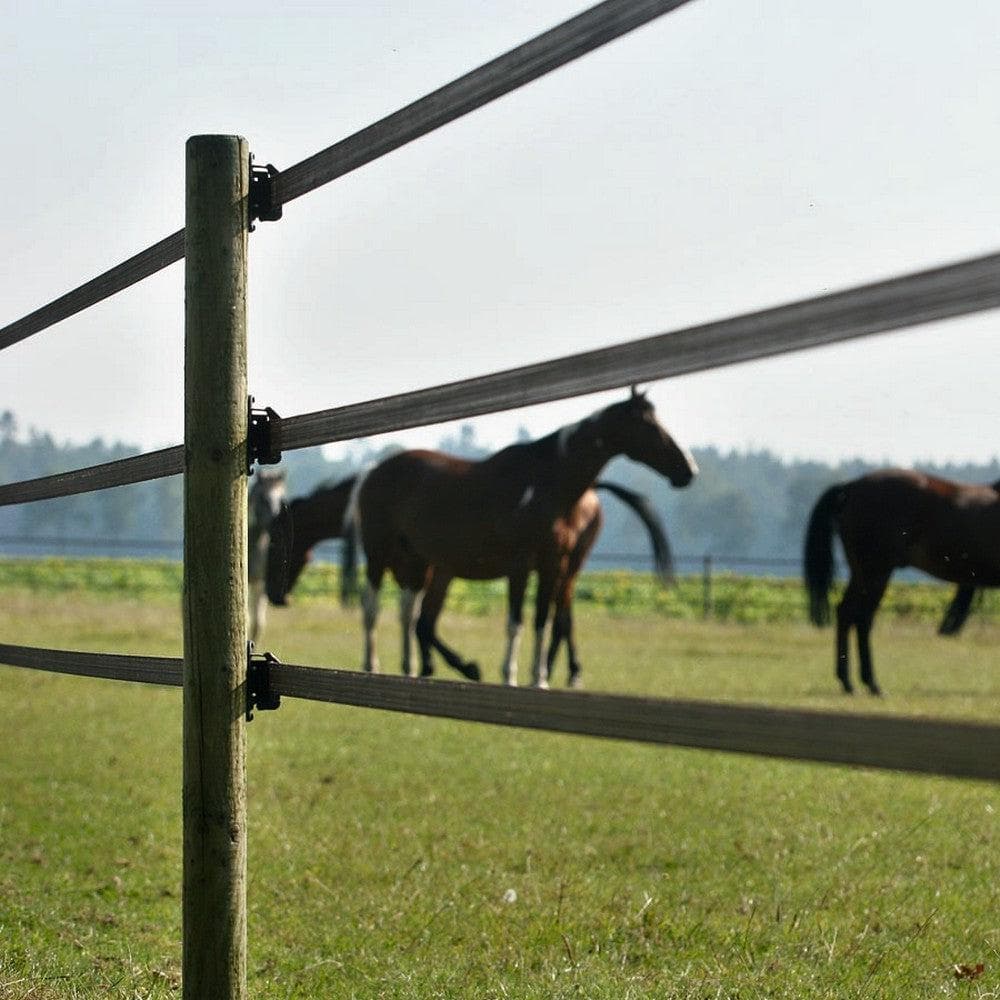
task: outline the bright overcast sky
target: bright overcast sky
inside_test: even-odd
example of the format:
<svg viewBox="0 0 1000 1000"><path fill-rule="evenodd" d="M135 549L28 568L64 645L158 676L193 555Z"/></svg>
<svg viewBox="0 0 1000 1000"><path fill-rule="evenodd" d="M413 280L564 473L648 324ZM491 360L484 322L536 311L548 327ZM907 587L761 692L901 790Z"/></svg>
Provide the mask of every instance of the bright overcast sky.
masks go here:
<svg viewBox="0 0 1000 1000"><path fill-rule="evenodd" d="M262 224L251 238L250 375L255 398L288 416L593 348L1000 249L1000 141L998 129L1000 5L979 0L842 0L695 0L680 10L288 206L280 223ZM5 0L0 52L4 69L4 264L0 273L0 326L13 321L183 226L184 140L208 132L244 134L259 161L289 166L584 8L566 0L428 0L422 3L92 3L30 4ZM859 455L876 461L987 460L1000 452L996 314L985 314L845 345L658 383L650 389L664 423L689 446L768 447L781 455L830 459ZM178 264L125 293L3 352L0 362L0 408L62 440L123 439L151 449L182 440L183 266ZM522 425L539 435L616 397L608 394L478 420L479 437L500 447ZM407 444L435 441L442 429L396 435Z"/></svg>

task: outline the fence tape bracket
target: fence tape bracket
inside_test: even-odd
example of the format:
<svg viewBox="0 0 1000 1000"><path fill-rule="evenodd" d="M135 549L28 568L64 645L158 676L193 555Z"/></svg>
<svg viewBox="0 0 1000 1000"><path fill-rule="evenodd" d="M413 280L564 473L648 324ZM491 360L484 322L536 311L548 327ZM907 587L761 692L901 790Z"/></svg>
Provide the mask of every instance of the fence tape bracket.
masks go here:
<svg viewBox="0 0 1000 1000"><path fill-rule="evenodd" d="M277 710L280 706L280 695L271 689L270 680L270 664L281 662L270 652L255 654L253 648L253 642L247 643L246 705L246 722L252 722L254 710L264 711Z"/></svg>
<svg viewBox="0 0 1000 1000"><path fill-rule="evenodd" d="M253 154L250 158L250 184L248 200L248 225L250 233L255 231L254 221L279 221L282 216L282 206L276 199L275 180L280 173L271 163L261 167L253 165Z"/></svg>
<svg viewBox="0 0 1000 1000"><path fill-rule="evenodd" d="M272 465L280 463L282 459L282 418L271 408L253 409L254 397L248 396L247 442L247 476L253 475L253 464Z"/></svg>

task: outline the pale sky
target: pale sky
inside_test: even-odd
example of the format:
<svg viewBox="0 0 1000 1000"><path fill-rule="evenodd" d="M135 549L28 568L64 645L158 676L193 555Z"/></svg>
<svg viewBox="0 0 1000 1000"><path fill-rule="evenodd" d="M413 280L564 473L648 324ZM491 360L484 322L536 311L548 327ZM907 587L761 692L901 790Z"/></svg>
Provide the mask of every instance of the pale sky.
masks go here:
<svg viewBox="0 0 1000 1000"><path fill-rule="evenodd" d="M467 377L711 320L1000 249L999 5L978 0L842 0L697 0L652 24L288 206L282 222L261 224L250 238L250 392L286 416ZM0 0L5 91L0 325L6 325L183 226L184 144L189 135L212 132L245 134L258 161L287 167L585 8L578 2L262 3L30 3ZM785 457L864 457L877 462L984 461L999 453L996 314L988 313L845 345L658 383L650 389L664 423L687 445L769 449ZM61 440L124 439L150 449L182 441L183 265L179 265L0 354L0 408ZM618 395L606 394L479 419L478 437L501 447L523 425L536 435L586 414ZM407 444L436 442L441 427L393 436Z"/></svg>

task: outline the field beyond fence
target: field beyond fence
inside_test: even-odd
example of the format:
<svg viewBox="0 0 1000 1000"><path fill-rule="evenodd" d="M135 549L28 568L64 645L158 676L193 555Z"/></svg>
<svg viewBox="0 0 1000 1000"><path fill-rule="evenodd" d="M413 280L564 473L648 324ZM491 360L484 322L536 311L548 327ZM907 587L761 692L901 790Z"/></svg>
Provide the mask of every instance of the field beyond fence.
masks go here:
<svg viewBox="0 0 1000 1000"><path fill-rule="evenodd" d="M624 570L597 570L581 574L576 591L577 607L601 609L615 615L656 614L668 619L695 621L704 619L738 624L806 622L806 595L801 579L751 576L732 573L714 573L707 594L702 574L679 575L675 586L665 588L649 574ZM96 558L0 558L0 590L16 588L43 594L71 592L126 595L146 599L180 599L182 568L180 561L164 560ZM897 581L891 584L879 610L879 619L939 623L955 589L939 582ZM447 607L453 611L474 615L504 615L506 605L506 583L502 580L480 582L455 579L449 590ZM340 588L339 567L316 562L305 570L292 596L295 602L338 601ZM980 591L973 613L975 620L1000 624L1000 592L988 589ZM837 588L831 592L831 602L837 601Z"/></svg>
<svg viewBox="0 0 1000 1000"><path fill-rule="evenodd" d="M290 699L249 724L249 994L259 1000L353 997L357 1000L626 1000L703 1000L708 997L832 1000L844 997L981 999L997 995L1000 891L995 852L1000 787L984 783L585 738ZM180 690L0 667L0 679L16 723L0 744L0 770L7 780L0 820L0 999L135 998L177 1000L181 973ZM734 595L762 589L797 622L739 626L699 620L698 580L680 582L695 620L683 622L637 608L647 580L639 575L594 573L577 621L587 691L988 722L1000 711L995 626L973 617L959 641L936 638L933 624L880 615L878 650L887 697L842 696L832 674L832 634L806 625L798 581L732 580ZM180 645L179 566L109 560L13 561L0 565L0 616L6 636L48 647L176 656ZM310 566L296 606L270 615L264 644L287 662L353 668L359 663L360 614L338 608L335 573ZM445 632L497 682L503 635L502 586L457 590ZM398 671L396 615L387 603L381 625L386 674ZM924 590L942 607L949 589L899 584L904 595ZM565 685L565 663L558 663L556 685Z"/></svg>

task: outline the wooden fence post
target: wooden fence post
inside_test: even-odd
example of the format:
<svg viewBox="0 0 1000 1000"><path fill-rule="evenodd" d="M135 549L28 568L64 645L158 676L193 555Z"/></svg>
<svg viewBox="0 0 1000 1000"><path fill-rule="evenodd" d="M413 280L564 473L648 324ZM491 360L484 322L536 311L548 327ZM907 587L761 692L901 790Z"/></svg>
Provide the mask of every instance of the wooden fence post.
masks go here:
<svg viewBox="0 0 1000 1000"><path fill-rule="evenodd" d="M183 997L187 1000L246 1000L246 822L244 710L246 661L247 489L246 476L247 397L246 348L247 203L249 184L249 150L245 139L233 136L196 136L188 140L186 153L185 290L184 659L183 788Z"/></svg>

